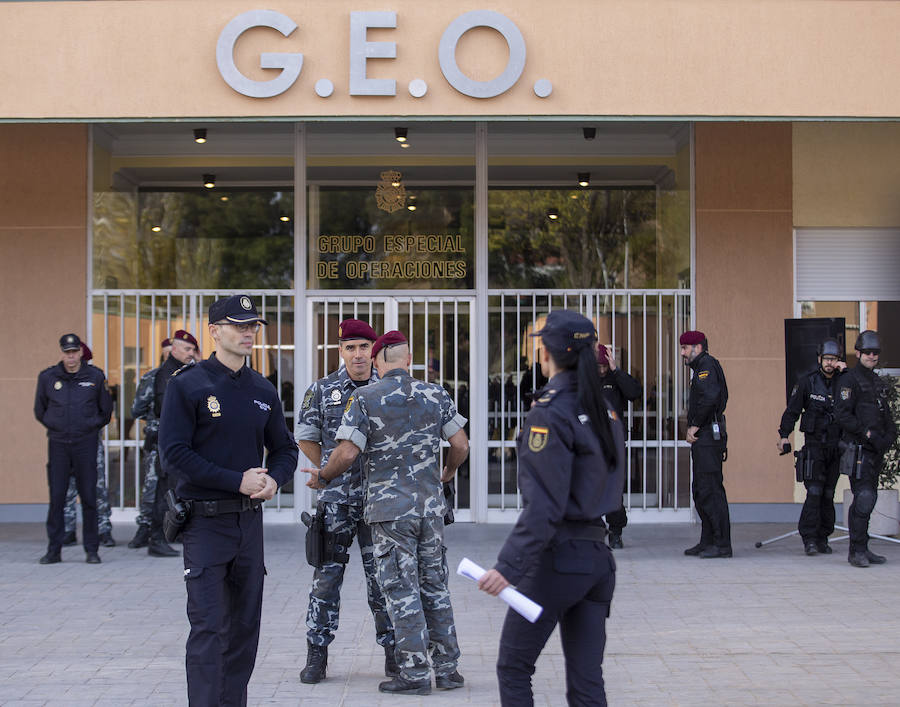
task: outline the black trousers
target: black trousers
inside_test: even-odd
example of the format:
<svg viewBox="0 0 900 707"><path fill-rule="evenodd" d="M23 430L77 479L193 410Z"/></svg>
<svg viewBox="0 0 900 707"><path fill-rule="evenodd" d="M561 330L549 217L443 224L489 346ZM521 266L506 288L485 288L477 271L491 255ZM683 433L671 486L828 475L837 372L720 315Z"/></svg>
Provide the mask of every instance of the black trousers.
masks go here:
<svg viewBox="0 0 900 707"><path fill-rule="evenodd" d="M722 471L724 448L720 446L699 446L695 442L691 447L691 456L693 464L693 473L692 494L696 510L701 521L701 535L700 544L706 547L714 546L731 549L730 518L726 493L724 488Z"/></svg>
<svg viewBox="0 0 900 707"><path fill-rule="evenodd" d="M806 499L802 508L798 524L798 530L804 543L825 541L834 532L835 522L834 494L839 474L840 453L837 447L806 444L807 453L812 454L813 464L812 470L813 478L803 481L807 491Z"/></svg>
<svg viewBox="0 0 900 707"><path fill-rule="evenodd" d="M170 478L168 474L164 473L161 467L158 454L154 456L154 461L157 479L154 498L152 506L152 513L150 517L150 529L151 539L163 539L163 520L168 507L166 499L166 492L175 485L170 486Z"/></svg>
<svg viewBox="0 0 900 707"><path fill-rule="evenodd" d="M186 646L186 671L189 704L193 707L247 705L247 686L255 664L259 636L264 574L262 510L257 509L211 517L191 516L183 531L185 580L187 592L187 613L191 627Z"/></svg>
<svg viewBox="0 0 900 707"><path fill-rule="evenodd" d="M589 540L567 540L543 552L537 564L518 584L517 589L543 607L542 615L533 625L510 609L507 613L501 635L497 667L501 704L507 707L528 707L534 704L531 683L537 658L558 623L566 667L566 695L569 706L606 705L602 666L606 637L605 627L615 586L615 563L610 550L604 542Z"/></svg>
<svg viewBox="0 0 900 707"><path fill-rule="evenodd" d="M83 526L83 544L86 552L97 552L99 545L96 500L98 434L93 433L88 436L72 442L62 442L48 439L48 466L49 506L46 524L48 539L48 553L55 554L60 552L65 532L64 523L64 506L70 477L74 476L79 497L81 501Z"/></svg>
<svg viewBox="0 0 900 707"><path fill-rule="evenodd" d="M862 466L860 478L851 475L849 480L853 498L849 511L848 523L849 537L849 554L864 552L868 549L869 536L868 532L869 522L877 497L877 490L878 474L883 459L882 455L876 456L866 453Z"/></svg>

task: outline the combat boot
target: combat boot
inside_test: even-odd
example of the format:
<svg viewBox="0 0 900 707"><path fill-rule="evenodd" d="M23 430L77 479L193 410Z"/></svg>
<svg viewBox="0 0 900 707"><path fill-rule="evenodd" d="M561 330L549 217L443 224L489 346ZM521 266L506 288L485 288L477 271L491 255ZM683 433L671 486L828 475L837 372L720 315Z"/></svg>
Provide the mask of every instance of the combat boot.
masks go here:
<svg viewBox="0 0 900 707"><path fill-rule="evenodd" d="M401 676L397 676L388 681L386 681L379 684L379 691L387 693L415 695L426 695L431 694L431 683L430 678L422 681L413 681L407 680Z"/></svg>
<svg viewBox="0 0 900 707"><path fill-rule="evenodd" d="M447 690L459 688L463 687L465 682L463 676L456 671L446 676L436 676L435 680L435 684L438 689Z"/></svg>
<svg viewBox="0 0 900 707"><path fill-rule="evenodd" d="M148 555L155 557L175 557L179 556L179 552L166 543L165 539L161 532L153 535L149 541L148 550Z"/></svg>
<svg viewBox="0 0 900 707"><path fill-rule="evenodd" d="M327 646L318 646L308 643L308 650L306 666L300 673L300 679L302 683L309 684L314 684L320 682L326 677L326 673L328 656L328 650Z"/></svg>
<svg viewBox="0 0 900 707"><path fill-rule="evenodd" d="M100 545L104 547L116 547L116 542L112 537L111 532L107 532L100 535L99 540Z"/></svg>
<svg viewBox="0 0 900 707"><path fill-rule="evenodd" d="M49 551L39 559L39 564L45 565L50 564L61 563L61 555L59 552L53 553Z"/></svg>
<svg viewBox="0 0 900 707"><path fill-rule="evenodd" d="M867 549L864 554L870 564L882 564L886 563L886 557L876 554L872 552Z"/></svg>
<svg viewBox="0 0 900 707"><path fill-rule="evenodd" d="M827 540L817 540L816 545L817 551L821 554L832 554L833 551Z"/></svg>
<svg viewBox="0 0 900 707"><path fill-rule="evenodd" d="M707 546L702 543L698 543L698 544L689 548L684 551L684 555L689 556L696 556L700 555L703 551L707 549Z"/></svg>
<svg viewBox="0 0 900 707"><path fill-rule="evenodd" d="M395 677L400 675L400 669L396 660L394 646L384 646L385 658L384 673L386 677Z"/></svg>
<svg viewBox="0 0 900 707"><path fill-rule="evenodd" d="M128 544L128 547L132 549L139 549L147 546L149 541L150 535L149 527L143 525L139 525L134 537Z"/></svg>
<svg viewBox="0 0 900 707"><path fill-rule="evenodd" d="M812 541L808 541L804 543L804 550L807 556L813 556L818 554L818 549L816 543Z"/></svg>
<svg viewBox="0 0 900 707"><path fill-rule="evenodd" d="M712 558L732 558L732 548L728 547L710 546L699 553L699 557L707 559Z"/></svg>
<svg viewBox="0 0 900 707"><path fill-rule="evenodd" d="M870 563L869 560L864 552L854 552L849 554L848 561L852 566L862 568L869 567Z"/></svg>
<svg viewBox="0 0 900 707"><path fill-rule="evenodd" d="M74 531L67 532L64 536L62 543L63 546L73 546L77 544L77 538L76 531L72 530Z"/></svg>
<svg viewBox="0 0 900 707"><path fill-rule="evenodd" d="M610 532L608 540L608 546L612 549L621 549L624 547L620 533L616 533Z"/></svg>

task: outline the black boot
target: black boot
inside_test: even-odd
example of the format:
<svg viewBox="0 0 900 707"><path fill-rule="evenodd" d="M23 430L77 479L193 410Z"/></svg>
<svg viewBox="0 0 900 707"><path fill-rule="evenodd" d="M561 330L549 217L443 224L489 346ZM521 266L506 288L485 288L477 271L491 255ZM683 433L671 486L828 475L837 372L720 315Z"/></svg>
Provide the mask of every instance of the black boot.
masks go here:
<svg viewBox="0 0 900 707"><path fill-rule="evenodd" d="M151 536L148 546L148 555L155 557L175 557L179 556L179 552L166 543L165 539L161 532Z"/></svg>
<svg viewBox="0 0 900 707"><path fill-rule="evenodd" d="M64 536L62 543L63 546L73 546L77 544L77 539L76 530L68 531Z"/></svg>
<svg viewBox="0 0 900 707"><path fill-rule="evenodd" d="M874 553L867 549L865 552L865 555L870 564L882 564L886 563L886 558L883 556Z"/></svg>
<svg viewBox="0 0 900 707"><path fill-rule="evenodd" d="M379 692L398 694L425 695L431 694L431 683L430 678L422 681L413 681L407 680L401 676L397 676L388 681L383 682L379 684Z"/></svg>
<svg viewBox="0 0 900 707"><path fill-rule="evenodd" d="M318 646L308 643L308 650L306 666L300 673L300 681L306 684L314 684L320 682L326 677L326 673L328 656L328 650L327 646Z"/></svg>
<svg viewBox="0 0 900 707"><path fill-rule="evenodd" d="M804 544L804 548L805 554L809 556L813 556L818 554L818 549L816 543L813 541L806 541Z"/></svg>
<svg viewBox="0 0 900 707"><path fill-rule="evenodd" d="M107 532L100 535L99 540L100 545L104 547L116 547L116 542L112 537L111 532Z"/></svg>
<svg viewBox="0 0 900 707"><path fill-rule="evenodd" d="M865 568L870 566L869 560L864 552L851 552L848 556L848 561L853 567Z"/></svg>
<svg viewBox="0 0 900 707"><path fill-rule="evenodd" d="M816 546L818 553L823 554L832 554L833 551L828 542L826 538L825 540L816 540Z"/></svg>
<svg viewBox="0 0 900 707"><path fill-rule="evenodd" d="M684 555L689 556L698 556L702 552L707 549L707 546L702 543L698 543L698 544L689 548L684 551Z"/></svg>
<svg viewBox="0 0 900 707"><path fill-rule="evenodd" d="M396 661L394 646L384 646L385 658L384 673L386 677L395 677L400 675L400 669Z"/></svg>
<svg viewBox="0 0 900 707"><path fill-rule="evenodd" d="M436 676L435 683L438 689L446 690L459 688L463 687L465 682L463 676L460 675L458 671L455 671L449 675L443 676Z"/></svg>
<svg viewBox="0 0 900 707"><path fill-rule="evenodd" d="M139 525L134 537L128 544L128 547L132 549L139 549L147 546L149 541L150 535L149 527L145 525Z"/></svg>
<svg viewBox="0 0 900 707"><path fill-rule="evenodd" d="M61 555L59 551L55 552L49 551L39 559L39 564L45 565L50 564L61 563Z"/></svg>
<svg viewBox="0 0 900 707"><path fill-rule="evenodd" d="M621 549L624 547L622 542L621 533L609 532L608 545L611 549Z"/></svg>

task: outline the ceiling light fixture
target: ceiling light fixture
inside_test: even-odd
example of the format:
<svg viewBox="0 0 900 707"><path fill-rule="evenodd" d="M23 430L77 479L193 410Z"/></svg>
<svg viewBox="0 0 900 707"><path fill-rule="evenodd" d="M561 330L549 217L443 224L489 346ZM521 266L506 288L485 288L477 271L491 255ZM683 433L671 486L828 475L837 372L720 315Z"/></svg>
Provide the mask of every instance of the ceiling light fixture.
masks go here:
<svg viewBox="0 0 900 707"><path fill-rule="evenodd" d="M215 174L203 174L203 186L208 189L211 189L215 187Z"/></svg>
<svg viewBox="0 0 900 707"><path fill-rule="evenodd" d="M594 127L582 127L583 135L585 140L591 140L595 139L598 130Z"/></svg>
<svg viewBox="0 0 900 707"><path fill-rule="evenodd" d="M405 127L395 127L394 131L396 140L401 143L406 143L407 141L408 129Z"/></svg>
<svg viewBox="0 0 900 707"><path fill-rule="evenodd" d="M559 219L559 213L558 209L554 208L549 208L547 211L547 218L551 220L551 221L555 221Z"/></svg>
<svg viewBox="0 0 900 707"><path fill-rule="evenodd" d="M411 211L411 212L416 210L417 208L415 204L410 203L407 207L408 210Z"/></svg>
<svg viewBox="0 0 900 707"><path fill-rule="evenodd" d="M198 144L202 144L206 143L207 139L207 129L203 128L193 129L194 141Z"/></svg>
<svg viewBox="0 0 900 707"><path fill-rule="evenodd" d="M590 172L579 172L578 175L578 183L580 187L588 187L590 183Z"/></svg>
<svg viewBox="0 0 900 707"><path fill-rule="evenodd" d="M220 197L220 201L225 202L229 201L229 197L226 195L224 195Z"/></svg>
<svg viewBox="0 0 900 707"><path fill-rule="evenodd" d="M152 226L151 229L152 232L159 232L163 229L160 228L162 227L157 225L156 226Z"/></svg>
<svg viewBox="0 0 900 707"><path fill-rule="evenodd" d="M288 222L290 221L290 217L284 215L280 217L280 221L284 222Z"/></svg>

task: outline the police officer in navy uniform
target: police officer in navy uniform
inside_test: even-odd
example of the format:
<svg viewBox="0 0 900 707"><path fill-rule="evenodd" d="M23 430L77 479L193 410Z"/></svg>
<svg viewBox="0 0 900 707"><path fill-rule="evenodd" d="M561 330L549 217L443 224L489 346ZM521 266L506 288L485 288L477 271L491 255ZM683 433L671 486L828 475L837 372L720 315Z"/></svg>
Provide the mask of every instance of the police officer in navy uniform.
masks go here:
<svg viewBox="0 0 900 707"><path fill-rule="evenodd" d="M544 328L532 336L541 336L540 365L549 381L526 418L518 446L519 484L524 508L493 569L487 571L477 585L494 596L511 584L544 608L534 625L510 609L507 613L501 635L497 670L502 705L521 707L533 704L531 680L537 658L558 623L565 659L568 704L606 705L602 666L606 637L605 629L615 584L615 562L605 540L606 530L601 516L620 507L623 486L625 452L623 423L602 396L594 349L596 335L592 322L569 309L549 313Z"/></svg>
<svg viewBox="0 0 900 707"><path fill-rule="evenodd" d="M842 360L843 348L835 339L826 339L818 347L818 364L817 370L800 375L794 386L779 426L777 448L783 453L798 418L801 419L800 431L804 433L804 446L797 458L798 479L804 483L807 493L798 524L798 529L807 555L828 554L832 552L827 540L834 530L835 521L834 494L839 474L839 449L840 427L833 415L840 374L847 366Z"/></svg>
<svg viewBox="0 0 900 707"><path fill-rule="evenodd" d="M184 578L187 591L187 611L191 626L186 646L186 666L189 704L194 705L247 705L247 687L255 662L259 636L264 572L262 502L272 498L278 488L292 478L299 452L287 427L278 394L270 382L247 366L244 358L251 354L260 323L265 324L248 295L236 295L213 302L209 309L209 332L217 348L208 360L180 369L167 385L161 418L159 446L163 467L177 479L177 496L189 505L189 517L183 529ZM268 450L267 468L262 468L264 448Z"/></svg>
<svg viewBox="0 0 900 707"><path fill-rule="evenodd" d="M729 509L724 487L722 466L727 453L727 437L724 413L728 399L728 391L724 373L718 361L708 353L708 344L705 334L699 331L685 331L680 338L680 352L685 364L691 368L693 373L690 386L686 439L691 445L691 457L693 465L692 491L695 507L701 521L701 538L698 544L684 551L685 555L707 558L727 558L732 556Z"/></svg>
<svg viewBox="0 0 900 707"><path fill-rule="evenodd" d="M59 339L63 357L59 363L41 372L38 377L34 407L35 418L48 430L48 458L49 506L46 524L48 537L48 551L39 561L41 565L61 562L61 548L64 536L64 507L70 476L74 476L82 506L83 542L87 563L96 564L101 562L98 554L99 540L96 500L97 468L97 448L100 430L110 421L113 405L104 374L99 368L82 363L81 339L75 334L66 334Z"/></svg>
<svg viewBox="0 0 900 707"><path fill-rule="evenodd" d="M615 358L607 351L607 347L601 344L597 350L597 359L598 371L604 396L619 418L626 425L625 407L627 403L636 401L640 398L642 391L640 383L630 375L616 366ZM609 527L608 545L613 549L623 549L622 532L627 525L627 514L623 497L621 507L605 516L605 520Z"/></svg>
<svg viewBox="0 0 900 707"><path fill-rule="evenodd" d="M897 436L897 432L888 401L888 383L875 372L881 354L881 341L877 332L867 329L858 336L855 346L858 356L858 364L842 376L839 384L840 392L835 408L835 414L843 432L841 447L843 454L851 455L853 464L849 476L853 499L849 512L849 542L848 561L855 567L865 568L872 564L883 564L887 559L868 550L868 526L877 498L878 477L884 461L885 452L892 446Z"/></svg>

